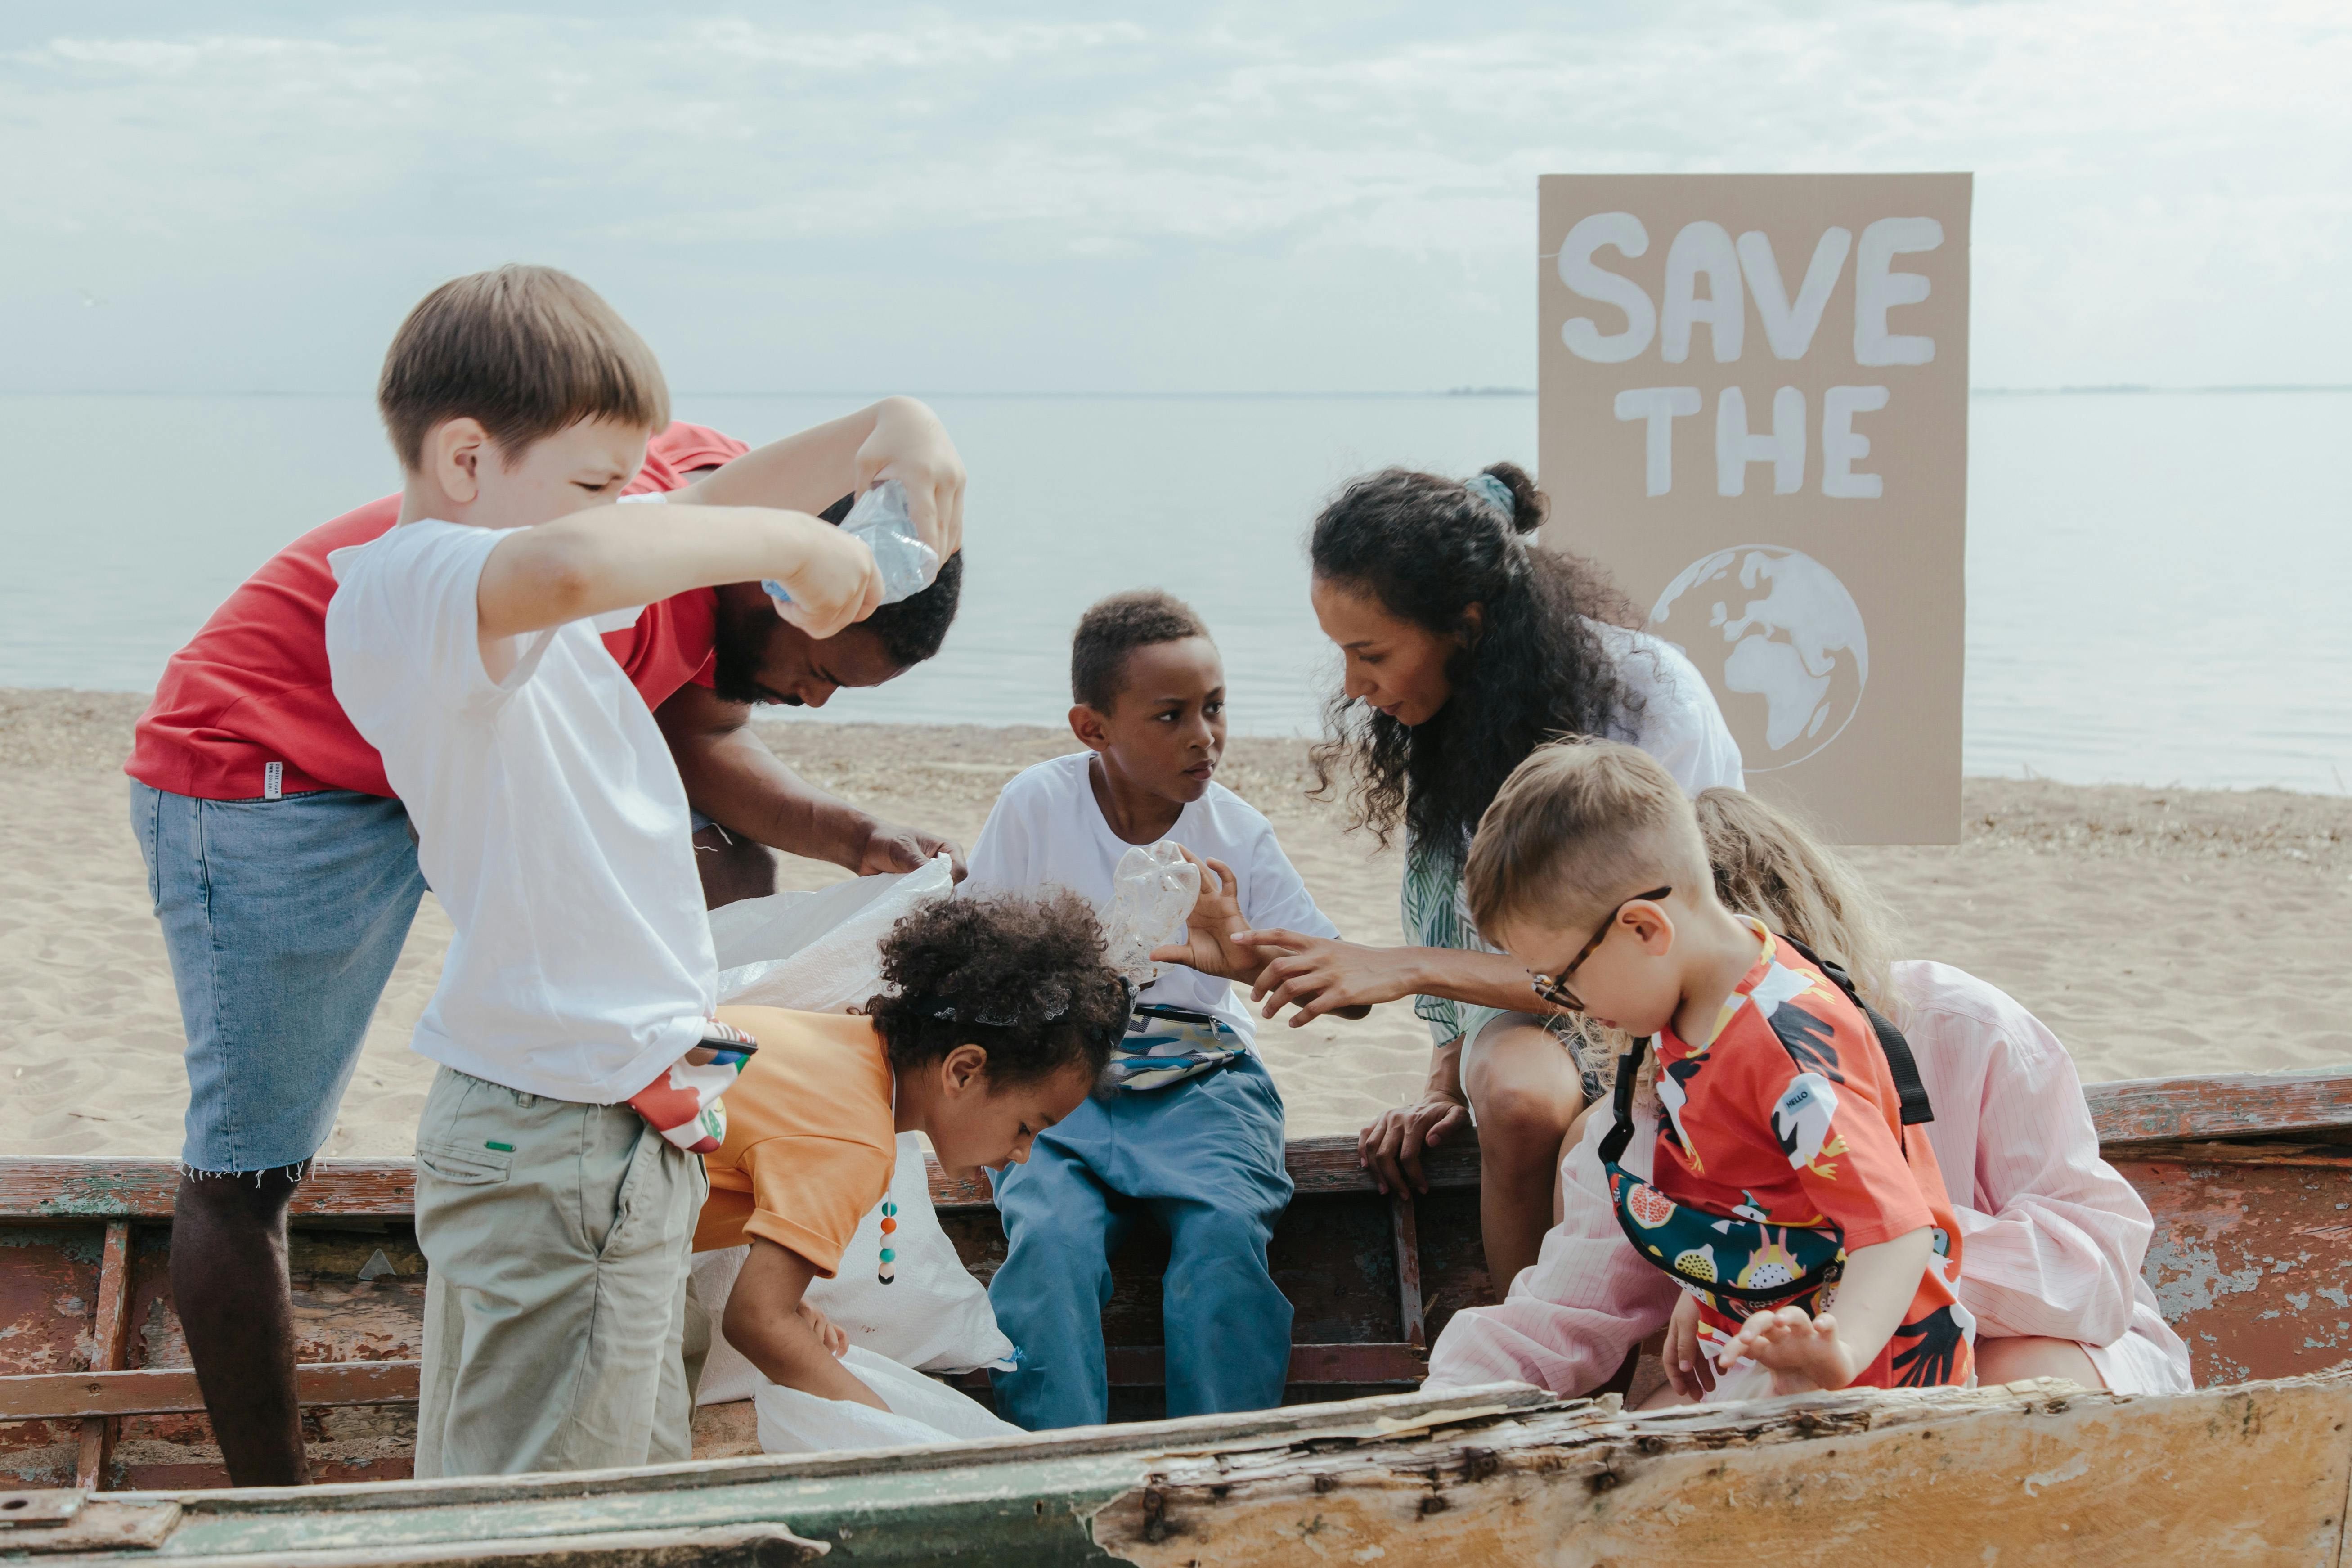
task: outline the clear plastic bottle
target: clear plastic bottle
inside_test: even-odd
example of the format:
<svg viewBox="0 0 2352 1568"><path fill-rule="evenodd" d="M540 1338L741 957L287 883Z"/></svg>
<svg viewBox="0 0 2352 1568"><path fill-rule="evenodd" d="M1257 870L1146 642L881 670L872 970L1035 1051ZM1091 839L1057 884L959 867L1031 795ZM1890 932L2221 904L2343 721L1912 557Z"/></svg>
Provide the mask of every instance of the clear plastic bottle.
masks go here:
<svg viewBox="0 0 2352 1568"><path fill-rule="evenodd" d="M936 577L940 563L936 552L919 537L912 523L902 482L889 478L859 497L840 526L843 531L860 538L871 550L883 582L882 604L898 603L927 587ZM775 579L766 579L761 584L782 612L792 602L788 590Z"/></svg>
<svg viewBox="0 0 2352 1568"><path fill-rule="evenodd" d="M1127 849L1114 869L1114 899L1102 919L1108 964L1139 987L1156 981L1160 971L1149 956L1157 946L1182 940L1183 929L1202 889L1201 868L1186 858L1173 840Z"/></svg>

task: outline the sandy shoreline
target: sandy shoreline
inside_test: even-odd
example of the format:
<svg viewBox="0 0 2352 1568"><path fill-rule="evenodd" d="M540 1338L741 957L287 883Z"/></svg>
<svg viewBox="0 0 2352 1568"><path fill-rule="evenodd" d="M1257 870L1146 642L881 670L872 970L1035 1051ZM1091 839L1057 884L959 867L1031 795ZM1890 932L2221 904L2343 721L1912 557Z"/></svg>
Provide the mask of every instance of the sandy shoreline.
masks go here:
<svg viewBox="0 0 2352 1568"><path fill-rule="evenodd" d="M1855 849L1853 857L1904 918L1906 954L1951 962L2004 987L2044 1019L2073 1051L2086 1080L2229 1071L2289 1071L2352 1063L2352 1016L2334 992L2352 978L2352 800L2273 792L2227 793L1969 780L1963 843L1954 847ZM127 816L121 764L143 697L0 689L0 1153L174 1156L184 1099L179 1014ZM813 781L885 815L971 840L1001 784L1022 765L1073 749L1066 733L1037 729L835 725L802 721L761 726L777 752ZM1268 813L1321 906L1350 937L1396 942L1398 858L1341 831L1337 810L1306 802L1303 743L1237 739L1221 778ZM1286 1097L1293 1136L1351 1131L1374 1111L1413 1095L1426 1068L1427 1033L1402 1003L1361 1023L1267 1029L1261 1045ZM373 1026L327 1154L381 1158L406 1153L432 1068L404 1044L436 976L448 926L429 898ZM787 860L784 886L817 887L846 873Z"/></svg>

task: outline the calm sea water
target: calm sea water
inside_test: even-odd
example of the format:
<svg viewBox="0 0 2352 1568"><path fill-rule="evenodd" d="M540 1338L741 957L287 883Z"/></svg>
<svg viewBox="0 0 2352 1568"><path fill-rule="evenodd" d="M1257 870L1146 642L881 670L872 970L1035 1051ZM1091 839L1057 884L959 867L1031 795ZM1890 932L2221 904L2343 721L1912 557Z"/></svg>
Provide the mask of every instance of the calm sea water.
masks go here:
<svg viewBox="0 0 2352 1568"><path fill-rule="evenodd" d="M2352 780L2352 500L2339 477L2352 394L1980 395L1972 404L1966 763L1971 773L2217 787L2272 785L2340 795ZM943 656L881 690L844 693L824 719L1058 724L1066 707L1066 635L1084 605L1108 591L1162 585L1202 610L1226 652L1236 729L1263 735L1310 731L1332 665L1307 610L1303 531L1321 499L1350 474L1393 462L1464 474L1501 457L1533 465L1536 405L1531 397L938 397L972 472L966 605ZM0 397L0 469L11 477L0 510L0 684L142 690L221 598L288 538L396 484L370 403L362 397L15 396ZM760 442L850 409L857 398L681 396L678 416Z"/></svg>

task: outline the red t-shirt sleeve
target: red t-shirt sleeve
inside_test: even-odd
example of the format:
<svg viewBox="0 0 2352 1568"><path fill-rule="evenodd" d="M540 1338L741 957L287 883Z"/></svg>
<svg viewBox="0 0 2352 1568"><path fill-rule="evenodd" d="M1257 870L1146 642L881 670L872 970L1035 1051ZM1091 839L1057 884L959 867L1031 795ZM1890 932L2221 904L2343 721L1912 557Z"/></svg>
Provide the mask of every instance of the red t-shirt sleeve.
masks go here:
<svg viewBox="0 0 2352 1568"><path fill-rule="evenodd" d="M606 636L606 644L651 708L656 708L688 682L709 689L715 682L716 592L703 588L649 606L632 626ZM749 451L748 445L714 430L680 422L674 423L649 442L645 465L624 493L668 492L688 484L699 469L719 467Z"/></svg>
<svg viewBox="0 0 2352 1568"><path fill-rule="evenodd" d="M1778 1048L1742 1053L1757 1068L1747 1086L1752 1109L1778 1141L1803 1193L1822 1215L1840 1226L1848 1250L1878 1244L1936 1223L1903 1151L1889 1108L1894 1099L1891 1083L1859 1009L1826 982L1818 980L1811 989L1781 1002L1761 1024L1778 1037Z"/></svg>

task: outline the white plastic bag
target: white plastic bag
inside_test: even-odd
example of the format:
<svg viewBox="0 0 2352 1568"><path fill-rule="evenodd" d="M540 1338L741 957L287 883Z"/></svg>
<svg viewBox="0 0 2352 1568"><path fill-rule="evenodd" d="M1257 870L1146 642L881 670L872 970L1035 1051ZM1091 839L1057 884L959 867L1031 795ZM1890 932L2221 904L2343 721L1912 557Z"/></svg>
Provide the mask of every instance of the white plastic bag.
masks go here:
<svg viewBox="0 0 2352 1568"><path fill-rule="evenodd" d="M1139 988L1157 979L1160 968L1150 960L1151 951L1178 938L1201 892L1201 868L1184 858L1173 840L1164 840L1152 846L1129 847L1114 869L1112 901L1103 919L1108 964Z"/></svg>
<svg viewBox="0 0 2352 1568"><path fill-rule="evenodd" d="M903 1365L932 1371L961 1372L1006 1362L1014 1347L996 1324L984 1287L965 1269L930 1203L926 1165L917 1133L899 1136L889 1200L897 1205L895 1279L886 1286L876 1278L881 1239L879 1205L866 1215L845 1248L836 1279L813 1280L805 1299L846 1331L852 1342ZM715 1404L750 1397L765 1381L720 1332L727 1300L748 1252L748 1246L700 1253L693 1261L696 1294L712 1319L712 1340L696 1403Z"/></svg>
<svg viewBox="0 0 2352 1568"><path fill-rule="evenodd" d="M712 912L709 924L719 966L719 996L723 1003L777 1006L812 1012L841 1012L861 1005L881 990L878 944L899 918L918 908L950 896L953 887L951 860L944 852L921 869L904 875L871 875L814 892L785 893L726 905Z"/></svg>
<svg viewBox="0 0 2352 1568"><path fill-rule="evenodd" d="M853 1345L841 1363L890 1405L888 1414L855 1402L832 1400L764 1382L754 1396L760 1447L766 1453L794 1453L935 1444L1022 1436L1023 1430L994 1416L976 1401L920 1373Z"/></svg>

